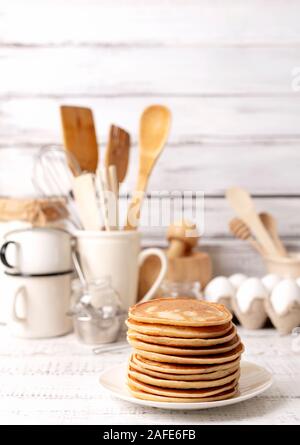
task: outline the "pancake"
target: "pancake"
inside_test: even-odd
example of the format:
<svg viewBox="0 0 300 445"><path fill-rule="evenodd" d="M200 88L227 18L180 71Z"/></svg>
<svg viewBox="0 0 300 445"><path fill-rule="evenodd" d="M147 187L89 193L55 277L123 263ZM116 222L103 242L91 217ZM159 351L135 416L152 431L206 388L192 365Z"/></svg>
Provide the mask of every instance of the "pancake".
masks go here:
<svg viewBox="0 0 300 445"><path fill-rule="evenodd" d="M127 376L128 384L132 385L138 389L147 393L154 394L161 396L184 398L184 397L193 398L202 398L213 396L223 392L234 388L237 384L237 379L227 384L212 388L196 389L177 389L161 388L156 386L143 383L130 376Z"/></svg>
<svg viewBox="0 0 300 445"><path fill-rule="evenodd" d="M130 329L127 334L129 338L146 342L158 345L165 345L178 347L182 347L187 346L187 347L212 346L225 343L233 339L236 335L236 329L234 324L229 332L224 336L211 339L184 338L177 338L157 336L146 335Z"/></svg>
<svg viewBox="0 0 300 445"><path fill-rule="evenodd" d="M202 356L216 354L224 353L232 350L237 347L240 343L240 338L237 336L228 342L220 345L211 346L199 348L176 347L172 347L157 345L150 343L143 342L139 340L135 340L129 336L127 336L128 341L132 347L139 351L141 350L143 351L156 352L161 354L187 356Z"/></svg>
<svg viewBox="0 0 300 445"><path fill-rule="evenodd" d="M132 358L135 363L147 369L164 373L188 375L204 374L229 369L240 364L240 355L236 358L222 364L196 364L198 365L192 364L187 365L181 364L171 363L154 361L149 358L140 356L139 354L133 354Z"/></svg>
<svg viewBox="0 0 300 445"><path fill-rule="evenodd" d="M186 374L171 374L154 371L150 370L146 368L143 368L137 364L131 359L129 363L131 368L137 371L152 377L155 377L161 379L171 380L190 381L205 381L214 380L225 377L231 374L239 369L239 363L235 366L228 369L212 372L201 374L196 374L192 375Z"/></svg>
<svg viewBox="0 0 300 445"><path fill-rule="evenodd" d="M228 309L226 309L224 305L188 298L161 298L142 303L139 303L129 309L129 317L136 321L149 323L162 324L181 326L195 326L193 327L210 326L223 325L231 321L232 315Z"/></svg>
<svg viewBox="0 0 300 445"><path fill-rule="evenodd" d="M203 356L188 356L190 357L182 356L176 356L147 351L142 350L138 349L138 354L143 357L148 358L153 361L170 363L185 364L209 364L207 365L215 364L219 364L229 362L236 359L241 355L244 350L244 346L240 343L236 348L228 352L220 354L216 354Z"/></svg>
<svg viewBox="0 0 300 445"><path fill-rule="evenodd" d="M134 371L130 366L128 372L128 376L142 383L144 383L162 388L174 388L183 390L184 389L193 389L210 388L219 387L223 385L231 383L234 379L235 382L239 377L240 373L239 369L233 373L225 377L218 379L214 380L202 381L189 381L175 380L159 379L156 377L152 377L147 375L140 372Z"/></svg>
<svg viewBox="0 0 300 445"><path fill-rule="evenodd" d="M232 328L232 323L230 322L226 323L222 325L215 326L193 327L179 326L175 326L141 322L136 321L130 318L126 322L128 328L140 333L153 336L157 336L177 338L207 339L211 339L221 337L228 333Z"/></svg>
<svg viewBox="0 0 300 445"><path fill-rule="evenodd" d="M206 402L210 402L227 399L234 397L238 392L238 388L237 386L227 391L222 392L215 396L202 398L182 398L172 397L160 396L152 394L147 393L137 388L132 384L128 384L128 388L131 394L135 397L139 399L153 401L172 403L187 403Z"/></svg>

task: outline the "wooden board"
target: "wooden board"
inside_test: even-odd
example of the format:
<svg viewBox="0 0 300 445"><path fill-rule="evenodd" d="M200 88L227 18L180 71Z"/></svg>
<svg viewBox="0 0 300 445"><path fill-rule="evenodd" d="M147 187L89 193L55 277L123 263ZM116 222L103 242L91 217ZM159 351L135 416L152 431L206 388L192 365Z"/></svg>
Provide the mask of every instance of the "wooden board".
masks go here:
<svg viewBox="0 0 300 445"><path fill-rule="evenodd" d="M295 0L285 0L276 0L271 2L236 0L150 0L75 0L64 2L56 0L1 0L0 9L0 38L2 43L29 45L79 45L119 45L125 42L133 45L204 44L224 45L229 44L270 44L292 44L300 41L299 15L300 11L299 1ZM28 26L24 22L24 17L31 10L40 18ZM113 19L115 26L109 25ZM66 21L66 17L73 18Z"/></svg>
<svg viewBox="0 0 300 445"><path fill-rule="evenodd" d="M0 148L17 146L23 149L61 142L58 106L65 102L93 108L100 141L105 145L109 126L113 122L130 130L133 142L129 173L123 192L132 189L137 169L137 134L139 113L150 103L164 103L171 108L174 120L168 146L151 178L148 190L203 190L207 196L205 203L205 238L221 244L227 253L227 222L232 215L222 196L226 187L239 184L258 196L258 209L272 211L279 220L279 230L285 236L294 238L300 234L299 200L300 134L299 120L300 110L299 91L293 90L293 79L300 65L300 29L299 24L300 0L273 0L269 2L236 0L154 0L150 1L128 0L76 0L64 3L58 0L2 0L0 6L0 73ZM149 240L163 241L164 229L154 230L150 229L144 232Z"/></svg>
<svg viewBox="0 0 300 445"><path fill-rule="evenodd" d="M0 96L69 95L105 96L140 95L158 96L187 95L205 97L209 95L225 96L232 95L259 95L282 94L295 95L291 87L292 77L292 69L299 65L300 53L300 46L268 47L202 47L198 48L184 47L168 47L146 48L121 46L116 48L106 47L68 47L67 56L65 47L1 48L0 69L1 73ZM22 65L22 78L19 70Z"/></svg>

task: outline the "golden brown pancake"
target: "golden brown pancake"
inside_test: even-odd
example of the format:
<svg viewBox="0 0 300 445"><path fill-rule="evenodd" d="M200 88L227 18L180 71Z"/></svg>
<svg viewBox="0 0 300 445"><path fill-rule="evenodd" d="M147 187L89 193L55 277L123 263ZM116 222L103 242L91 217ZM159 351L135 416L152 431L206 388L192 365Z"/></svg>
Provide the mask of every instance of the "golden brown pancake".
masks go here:
<svg viewBox="0 0 300 445"><path fill-rule="evenodd" d="M173 380L161 379L147 375L141 372L138 372L129 367L128 376L139 382L155 386L161 388L171 388L183 390L184 389L195 389L210 388L219 387L223 385L231 383L234 379L235 382L239 377L240 373L239 369L229 375L225 377L214 380L210 380L204 381L203 380L197 381L191 381Z"/></svg>
<svg viewBox="0 0 300 445"><path fill-rule="evenodd" d="M186 374L190 375L210 373L231 368L240 364L240 356L230 361L220 364L188 364L190 365L171 363L154 361L146 357L143 357L136 353L132 355L132 357L134 362L147 369L165 373L176 374Z"/></svg>
<svg viewBox="0 0 300 445"><path fill-rule="evenodd" d="M233 339L226 343L218 345L199 348L176 347L172 347L157 345L150 343L143 342L139 340L136 340L130 337L127 337L128 341L132 347L139 351L141 350L144 351L155 352L163 354L179 356L202 356L216 354L224 353L232 350L236 348L240 343L240 339L237 335Z"/></svg>
<svg viewBox="0 0 300 445"><path fill-rule="evenodd" d="M239 357L242 353L244 349L241 343L236 348L228 352L220 354L215 354L203 356L179 356L163 354L158 353L154 352L146 351L139 349L138 352L139 356L141 356L157 362L175 363L182 364L210 364L225 363L234 360Z"/></svg>
<svg viewBox="0 0 300 445"><path fill-rule="evenodd" d="M127 373L127 384L133 396L146 400L169 401L209 401L229 398L236 394L240 372L240 358L244 348L233 323L230 311L223 305L195 299L181 297L179 298L161 298L137 304L129 309L128 328L127 338L134 351L129 361Z"/></svg>
<svg viewBox="0 0 300 445"><path fill-rule="evenodd" d="M134 330L129 329L127 334L128 338L158 345L165 345L179 347L202 347L212 346L225 343L233 339L236 335L236 329L234 324L231 329L225 336L209 339L187 338L174 338L170 337L154 336L143 334Z"/></svg>
<svg viewBox="0 0 300 445"><path fill-rule="evenodd" d="M142 303L137 304L129 309L129 317L136 321L141 322L182 326L193 326L195 327L223 325L231 321L232 315L224 305L188 298L161 298Z"/></svg>
<svg viewBox="0 0 300 445"><path fill-rule="evenodd" d="M222 400L231 398L235 396L238 392L238 386L235 387L227 391L222 392L215 396L202 398L182 398L174 397L160 396L152 394L147 393L135 387L132 383L128 383L128 388L132 395L137 398L143 400L173 403L189 403L206 402L210 402Z"/></svg>
<svg viewBox="0 0 300 445"><path fill-rule="evenodd" d="M229 322L222 325L214 326L195 327L177 326L148 323L143 322L139 322L129 318L126 322L128 328L140 333L153 336L160 337L158 336L167 337L177 338L185 339L183 338L200 339L211 339L221 337L228 333L232 328L233 324Z"/></svg>
<svg viewBox="0 0 300 445"><path fill-rule="evenodd" d="M155 371L150 370L142 367L133 361L133 357L130 361L130 367L137 371L147 375L161 379L171 380L190 381L205 381L214 380L225 377L231 374L239 369L239 364L228 369L212 372L200 374L190 374L192 375L186 374L172 374Z"/></svg>
<svg viewBox="0 0 300 445"><path fill-rule="evenodd" d="M208 397L213 396L233 388L237 385L237 379L227 384L212 388L196 389L177 389L161 388L156 386L143 383L130 376L127 376L128 382L138 389L147 393L154 394L161 396L173 397L184 398L193 398Z"/></svg>

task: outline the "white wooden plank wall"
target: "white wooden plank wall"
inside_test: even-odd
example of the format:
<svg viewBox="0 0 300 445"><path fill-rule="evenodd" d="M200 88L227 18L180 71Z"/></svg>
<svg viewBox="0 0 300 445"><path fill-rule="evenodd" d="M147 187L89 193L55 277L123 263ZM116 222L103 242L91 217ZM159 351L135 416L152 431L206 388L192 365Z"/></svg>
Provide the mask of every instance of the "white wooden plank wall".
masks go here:
<svg viewBox="0 0 300 445"><path fill-rule="evenodd" d="M243 244L228 239L227 223L232 214L223 197L225 188L238 183L254 194L259 209L271 211L279 220L279 230L295 249L300 232L300 193L299 182L300 160L300 93L292 88L293 75L300 66L300 0L178 0L0 0L0 148L9 147L37 148L46 143L61 143L58 106L63 103L91 106L94 110L102 154L104 150L109 124L113 122L131 130L134 142L130 170L125 189L133 187L137 165L137 134L139 114L147 104L165 102L173 111L173 125L169 143L150 181L149 190L202 190L206 193L205 232L202 243L214 254L217 271L228 273L238 267L252 273L262 270L256 256ZM162 231L147 231L148 242L162 241Z"/></svg>

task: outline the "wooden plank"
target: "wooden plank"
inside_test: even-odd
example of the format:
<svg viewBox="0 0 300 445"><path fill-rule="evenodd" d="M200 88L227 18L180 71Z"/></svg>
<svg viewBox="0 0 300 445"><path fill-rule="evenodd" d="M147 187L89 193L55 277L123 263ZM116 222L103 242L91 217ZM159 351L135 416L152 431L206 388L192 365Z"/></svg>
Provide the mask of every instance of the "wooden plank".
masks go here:
<svg viewBox="0 0 300 445"><path fill-rule="evenodd" d="M101 144L106 140L109 126L112 122L129 130L136 143L139 117L143 109L151 103L164 103L172 110L173 118L169 141L173 144L179 144L186 145L192 143L198 144L209 143L233 144L258 142L266 143L283 142L284 147L286 141L299 141L300 131L299 123L300 107L300 102L297 97L239 98L197 98L193 97L163 98L158 96L148 97L117 97L113 98L75 97L67 98L63 96L55 98L13 98L0 101L0 120L1 124L0 139L0 145L56 143L61 141L61 135L59 115L59 106L63 104L87 106L92 108L94 112L99 140Z"/></svg>
<svg viewBox="0 0 300 445"><path fill-rule="evenodd" d="M169 224L175 220L185 218L189 219L194 218L196 208L196 221L205 238L222 238L231 236L228 229L228 222L234 215L228 204L223 197L216 194L213 180L219 175L211 174L210 191L204 180L210 173L205 176L205 169L194 172L192 179L189 178L191 174L184 166L181 170L179 166L174 170L172 175L165 176L165 162L158 163L149 186L150 199L145 200L142 213L141 226L148 239L153 237L162 240ZM300 219L299 215L300 201L299 188L295 187L291 189L294 196L276 196L272 195L277 191L275 184L279 184L278 180L274 180L274 184L268 188L266 182L261 190L257 189L257 184L263 184L258 182L263 175L254 173L252 183L249 175L249 190L252 194L256 193L256 205L258 211L267 211L273 214L278 221L279 233L284 236L295 237L300 236ZM34 165L38 148L21 148L24 152L23 156L13 151L0 149L0 195L19 196L32 196L36 191L32 183L32 179L34 172ZM121 190L122 197L121 204L120 221L124 221L128 204L125 196L132 191L137 168L133 155L128 180ZM282 189L288 189L291 183L288 176L285 183L282 182ZM234 184L228 181L223 183L224 188ZM200 199L202 195L197 191L204 192L204 206ZM177 199L177 192L182 192L179 197L183 196L184 200ZM40 170L37 171L38 179L42 177ZM174 203L173 207L169 206L170 200ZM282 158L278 158L278 167ZM195 201L195 196L199 197L199 201ZM222 158L217 153L215 158ZM292 160L292 164L296 167L296 163ZM184 207L184 213L179 212ZM295 174L299 170L295 167ZM263 192L269 196L262 195ZM235 156L231 152L231 157Z"/></svg>
<svg viewBox="0 0 300 445"><path fill-rule="evenodd" d="M300 141L290 144L281 143L269 145L257 144L208 144L168 145L162 155L151 176L148 187L148 191L173 191L177 190L186 191L202 191L206 194L216 196L223 194L225 189L234 185L242 186L257 195L300 195L299 184L300 154L298 147ZM138 150L136 146L131 149L128 173L124 183L123 190L132 190L135 185L138 168ZM38 152L40 146L30 148L26 146L19 145L20 149L33 154ZM0 149L0 161L3 166L8 161L2 145ZM11 174L5 167L5 172L0 173L3 176ZM104 144L102 144L101 153L104 158ZM29 165L27 171L31 169ZM0 184L4 181L0 180Z"/></svg>
<svg viewBox="0 0 300 445"><path fill-rule="evenodd" d="M1 97L48 95L78 95L101 96L139 95L160 96L189 95L193 97L240 95L298 95L292 89L292 70L299 66L300 54L300 46L279 48L203 47L196 48L184 47L132 48L125 47L115 48L106 47L62 48L3 48L1 52L0 65L1 78L0 93Z"/></svg>
<svg viewBox="0 0 300 445"><path fill-rule="evenodd" d="M74 0L67 2L51 0L1 0L0 11L0 43L5 44L28 45L51 44L69 44L117 45L123 42L127 44L159 45L236 44L300 44L300 32L299 23L300 5L298 0L289 0L288 7L286 0L274 0L269 3L253 0L249 3L242 0L223 0L222 2L214 0L154 0L149 1L133 0Z"/></svg>
<svg viewBox="0 0 300 445"><path fill-rule="evenodd" d="M261 257L252 249L243 242L220 240L208 242L204 240L202 244L200 244L200 248L210 254L213 262L213 272L215 276L219 275L228 276L236 272L243 273L250 277L253 276L262 276L268 272ZM300 248L300 244L298 240L284 240L290 252L299 252Z"/></svg>
<svg viewBox="0 0 300 445"><path fill-rule="evenodd" d="M263 197L255 196L255 201L258 212L266 211L272 214L277 220L279 234L286 238L297 238L300 234L300 219L299 215L300 201L300 196L288 198L278 197L279 198L269 197ZM220 198L204 196L204 215L201 214L201 209L200 205L198 206L199 212L197 213L198 217L196 220L198 227L205 239L217 239L232 238L228 228L228 224L231 218L235 216L225 199L221 197ZM152 199L150 208L146 200L143 210L141 222L142 230L147 239L155 239L160 242L164 239L168 223L166 222L164 226L149 226L149 221L159 221L157 215L161 210L158 200ZM182 215L186 218L191 219L195 210L195 203L187 198L184 202L184 213L179 214L179 199L176 203L177 215ZM151 220L149 218L149 212L151 209L152 215ZM247 244L246 242L241 244Z"/></svg>

